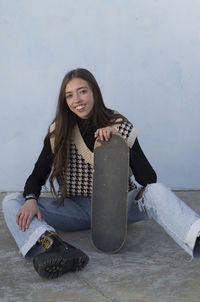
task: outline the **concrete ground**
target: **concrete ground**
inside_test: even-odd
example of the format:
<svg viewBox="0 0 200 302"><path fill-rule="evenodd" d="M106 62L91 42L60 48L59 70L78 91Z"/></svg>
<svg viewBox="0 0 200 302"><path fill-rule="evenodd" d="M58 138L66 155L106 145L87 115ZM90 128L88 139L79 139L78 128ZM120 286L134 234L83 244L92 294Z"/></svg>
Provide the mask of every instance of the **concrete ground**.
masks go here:
<svg viewBox="0 0 200 302"><path fill-rule="evenodd" d="M127 241L125 247L118 254L108 255L97 252L92 246L90 242L90 232L88 231L69 233L59 233L62 237L72 244L79 247L89 255L90 261L87 267L83 270L77 273L69 273L55 280L42 279L35 271L30 260L26 260L19 254L18 249L13 239L8 230L4 221L0 201L0 302L33 302L67 302L136 302L200 302L200 260L192 260L154 221L139 222L139 223L129 226ZM189 191L191 192L175 192L179 197L187 203L200 214L200 192ZM0 194L1 201L5 194Z"/></svg>

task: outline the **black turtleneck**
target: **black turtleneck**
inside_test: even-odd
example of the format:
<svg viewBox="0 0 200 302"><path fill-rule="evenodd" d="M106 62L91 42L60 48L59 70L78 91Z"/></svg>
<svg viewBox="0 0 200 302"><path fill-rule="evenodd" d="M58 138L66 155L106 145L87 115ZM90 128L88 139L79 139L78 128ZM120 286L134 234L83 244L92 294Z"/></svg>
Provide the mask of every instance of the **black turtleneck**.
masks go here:
<svg viewBox="0 0 200 302"><path fill-rule="evenodd" d="M76 118L79 129L85 143L89 149L89 150L93 152L94 146L94 145L96 138L94 136L95 131L96 133L97 128L95 128L92 124L90 120L85 120L78 117Z"/></svg>

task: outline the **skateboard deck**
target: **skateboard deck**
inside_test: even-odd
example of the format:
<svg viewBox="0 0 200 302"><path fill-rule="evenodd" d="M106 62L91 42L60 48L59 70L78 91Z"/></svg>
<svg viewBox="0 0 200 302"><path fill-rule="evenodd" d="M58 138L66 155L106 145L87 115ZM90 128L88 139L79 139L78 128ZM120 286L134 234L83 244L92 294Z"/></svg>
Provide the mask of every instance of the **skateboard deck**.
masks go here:
<svg viewBox="0 0 200 302"><path fill-rule="evenodd" d="M107 253L113 253L119 251L122 247L126 239L127 229L128 192L129 162L129 150L128 146L122 137L117 134L113 134L109 141L101 141L98 137L95 143L94 150L94 160L93 183L92 209L91 230L91 240L97 250Z"/></svg>

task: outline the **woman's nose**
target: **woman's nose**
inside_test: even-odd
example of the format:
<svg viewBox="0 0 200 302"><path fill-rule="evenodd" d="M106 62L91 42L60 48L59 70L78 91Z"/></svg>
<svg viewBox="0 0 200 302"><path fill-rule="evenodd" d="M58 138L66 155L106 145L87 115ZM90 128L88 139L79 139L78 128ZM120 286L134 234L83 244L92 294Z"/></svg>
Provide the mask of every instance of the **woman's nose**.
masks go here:
<svg viewBox="0 0 200 302"><path fill-rule="evenodd" d="M73 98L75 103L78 103L80 101L80 97L78 93L76 93L75 95L74 93L74 98Z"/></svg>

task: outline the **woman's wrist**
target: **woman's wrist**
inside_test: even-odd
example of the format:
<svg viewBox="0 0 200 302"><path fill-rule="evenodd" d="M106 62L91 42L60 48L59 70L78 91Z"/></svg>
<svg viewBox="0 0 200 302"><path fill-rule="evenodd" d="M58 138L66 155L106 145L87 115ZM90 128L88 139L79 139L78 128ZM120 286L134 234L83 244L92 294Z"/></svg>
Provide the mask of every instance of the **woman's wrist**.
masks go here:
<svg viewBox="0 0 200 302"><path fill-rule="evenodd" d="M32 194L27 194L25 197L25 201L32 199L36 200L37 202L37 196L36 198L35 194L30 193Z"/></svg>

